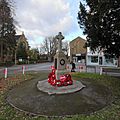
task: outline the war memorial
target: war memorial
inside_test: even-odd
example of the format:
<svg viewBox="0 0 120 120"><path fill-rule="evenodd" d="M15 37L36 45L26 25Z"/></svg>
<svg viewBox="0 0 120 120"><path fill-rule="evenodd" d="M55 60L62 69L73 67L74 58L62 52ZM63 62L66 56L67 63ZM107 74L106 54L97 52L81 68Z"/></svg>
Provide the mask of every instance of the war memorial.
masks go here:
<svg viewBox="0 0 120 120"><path fill-rule="evenodd" d="M67 59L63 51L62 50L62 41L64 38L64 37L60 31L58 35L56 35L56 38L58 42L58 48L56 54L54 58L54 66L52 68L52 72L49 74L48 79L49 80L38 81L37 87L40 91L47 92L49 94L61 94L72 93L80 90L85 87L80 81L78 81L72 80L71 75L67 73L70 72L66 70L67 60Z"/></svg>
<svg viewBox="0 0 120 120"><path fill-rule="evenodd" d="M56 40L58 43L58 48L54 57L54 64L51 68L51 71L47 72L39 72L37 76L33 79L23 82L19 85L17 85L10 90L8 91L6 99L9 104L14 108L20 111L24 112L28 114L40 116L54 117L79 115L80 114L90 114L103 108L112 102L113 98L109 89L110 88L108 88L101 84L94 84L95 80L94 79L86 78L88 79L82 78L73 78L71 73L70 72L66 70L67 60L65 55L63 51L62 50L62 41L64 37L60 31L56 36Z"/></svg>

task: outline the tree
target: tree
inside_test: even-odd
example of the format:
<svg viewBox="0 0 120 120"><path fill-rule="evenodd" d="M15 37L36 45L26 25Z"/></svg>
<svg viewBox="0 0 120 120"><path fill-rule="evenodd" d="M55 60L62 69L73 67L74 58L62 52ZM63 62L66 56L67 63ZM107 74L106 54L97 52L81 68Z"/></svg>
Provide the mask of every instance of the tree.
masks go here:
<svg viewBox="0 0 120 120"><path fill-rule="evenodd" d="M27 55L28 56L25 44L22 42L20 42L17 48L16 53L17 59L27 59Z"/></svg>
<svg viewBox="0 0 120 120"><path fill-rule="evenodd" d="M95 51L96 49L103 50L104 53L110 55L110 56L114 56L118 58L120 55L120 0L86 0L86 4L82 4L80 1L80 10L78 13L78 23L80 26L84 31L83 33L87 35L87 43L86 45L91 48L91 50Z"/></svg>
<svg viewBox="0 0 120 120"><path fill-rule="evenodd" d="M29 47L29 45L26 39L21 39L17 42L16 51L16 56L17 60L18 60L22 59L24 64L24 61L26 63L28 59ZM22 61L21 60L21 62L22 62Z"/></svg>
<svg viewBox="0 0 120 120"><path fill-rule="evenodd" d="M29 60L32 61L36 62L35 61L37 62L39 59L39 50L36 48L31 48L33 49L29 50L28 57L29 55Z"/></svg>
<svg viewBox="0 0 120 120"><path fill-rule="evenodd" d="M62 48L63 53L64 52L67 57L68 57L69 44L70 43L66 40L67 41L63 41Z"/></svg>
<svg viewBox="0 0 120 120"><path fill-rule="evenodd" d="M51 36L50 37L46 37L43 41L42 45L41 43L41 48L42 50L40 51L44 51L44 54L47 54L49 62L50 61L54 60L53 59L54 54L55 55L57 48L57 42L55 38Z"/></svg>
<svg viewBox="0 0 120 120"><path fill-rule="evenodd" d="M0 55L1 61L3 61L3 57L8 55L12 56L10 55L15 56L13 55L15 52L16 41L15 38L15 29L13 15L13 8L11 4L12 2L9 0L0 0Z"/></svg>
<svg viewBox="0 0 120 120"><path fill-rule="evenodd" d="M48 57L48 60L51 61L53 61L53 58L56 53L58 45L58 41L59 40L55 39L55 37L49 36L51 37L46 37L41 45L41 50L39 50L43 52L44 55L45 53ZM62 49L66 55L67 57L68 55L68 48L69 50L68 46L69 48L68 41L64 41L62 45Z"/></svg>

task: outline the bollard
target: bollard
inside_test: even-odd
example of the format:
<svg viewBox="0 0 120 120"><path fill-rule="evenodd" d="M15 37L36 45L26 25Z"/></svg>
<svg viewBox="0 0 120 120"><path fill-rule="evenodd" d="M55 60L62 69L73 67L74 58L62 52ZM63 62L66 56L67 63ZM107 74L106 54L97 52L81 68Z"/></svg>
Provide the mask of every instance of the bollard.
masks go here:
<svg viewBox="0 0 120 120"><path fill-rule="evenodd" d="M85 66L81 65L79 67L79 71L81 72L85 72Z"/></svg>
<svg viewBox="0 0 120 120"><path fill-rule="evenodd" d="M71 67L68 65L67 64L66 69L69 71L71 71Z"/></svg>
<svg viewBox="0 0 120 120"><path fill-rule="evenodd" d="M25 73L25 66L22 66L22 70L24 76Z"/></svg>
<svg viewBox="0 0 120 120"><path fill-rule="evenodd" d="M6 67L4 70L4 76L6 80L8 72L7 68Z"/></svg>
<svg viewBox="0 0 120 120"><path fill-rule="evenodd" d="M102 75L102 67L100 67L100 75Z"/></svg>

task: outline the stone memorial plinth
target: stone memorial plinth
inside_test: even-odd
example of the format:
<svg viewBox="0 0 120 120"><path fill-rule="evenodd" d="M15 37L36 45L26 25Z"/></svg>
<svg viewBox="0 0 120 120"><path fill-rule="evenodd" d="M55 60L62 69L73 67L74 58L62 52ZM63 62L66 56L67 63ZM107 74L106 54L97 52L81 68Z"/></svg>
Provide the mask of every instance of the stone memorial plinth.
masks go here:
<svg viewBox="0 0 120 120"><path fill-rule="evenodd" d="M60 31L58 35L55 36L57 37L55 37L58 42L58 47L57 48L56 55L54 57L54 64L56 71L56 79L59 80L61 75L63 75L67 73L66 67L67 63L67 59L63 51L62 50L62 41L64 38L64 37Z"/></svg>
<svg viewBox="0 0 120 120"><path fill-rule="evenodd" d="M66 57L62 51L61 52L57 52L55 56L54 57L54 64L56 71L56 79L59 80L60 76L66 74L67 73L66 66L67 65L67 61Z"/></svg>
<svg viewBox="0 0 120 120"><path fill-rule="evenodd" d="M64 94L73 93L79 91L85 87L85 85L84 85L79 81L73 80L73 84L72 85L64 86L60 87L52 86L46 81L48 80L44 80L42 81L38 81L37 87L38 89L39 90L43 92L50 94L48 95L59 94Z"/></svg>

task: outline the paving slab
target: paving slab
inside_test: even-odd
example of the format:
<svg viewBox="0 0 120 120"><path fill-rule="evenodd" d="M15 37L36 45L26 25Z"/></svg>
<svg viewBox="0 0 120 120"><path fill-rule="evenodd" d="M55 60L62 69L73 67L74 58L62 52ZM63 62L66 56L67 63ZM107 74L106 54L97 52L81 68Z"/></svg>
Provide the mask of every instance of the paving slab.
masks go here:
<svg viewBox="0 0 120 120"><path fill-rule="evenodd" d="M84 88L86 86L84 85L79 81L73 80L73 84L72 85L64 86L59 87L50 85L48 82L48 80L44 80L42 81L38 81L37 87L38 89L39 90L43 92L50 94L48 95L57 94L64 94L73 93L78 91Z"/></svg>

